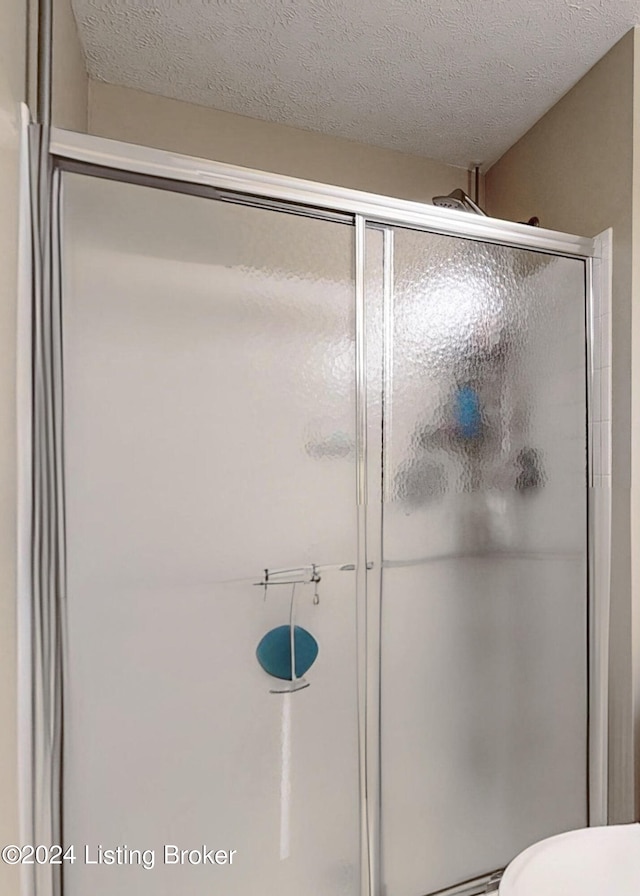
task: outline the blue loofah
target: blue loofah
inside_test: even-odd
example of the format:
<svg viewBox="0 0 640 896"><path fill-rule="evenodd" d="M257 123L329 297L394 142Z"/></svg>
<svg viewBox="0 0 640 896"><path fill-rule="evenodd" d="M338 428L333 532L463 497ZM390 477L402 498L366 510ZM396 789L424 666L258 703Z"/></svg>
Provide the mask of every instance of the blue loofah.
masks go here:
<svg viewBox="0 0 640 896"><path fill-rule="evenodd" d="M256 655L259 663L266 672L276 678L287 680L293 680L292 671L290 631L290 625L281 625L268 632L261 640L256 650ZM302 678L317 658L319 648L316 640L308 631L301 627L294 626L296 678Z"/></svg>
<svg viewBox="0 0 640 896"><path fill-rule="evenodd" d="M466 385L458 388L456 395L456 420L459 432L462 437L468 439L472 439L477 438L480 434L482 421L479 397L477 392L471 387Z"/></svg>

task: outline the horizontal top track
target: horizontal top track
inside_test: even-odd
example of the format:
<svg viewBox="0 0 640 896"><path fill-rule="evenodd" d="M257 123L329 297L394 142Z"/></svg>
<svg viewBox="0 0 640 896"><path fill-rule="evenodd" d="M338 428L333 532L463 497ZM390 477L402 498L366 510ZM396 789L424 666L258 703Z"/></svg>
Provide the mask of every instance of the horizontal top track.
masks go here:
<svg viewBox="0 0 640 896"><path fill-rule="evenodd" d="M50 151L54 157L117 170L133 181L138 176L149 176L210 187L353 215L359 215L372 222L422 229L434 232L573 257L586 258L596 256L595 243L591 239L438 207L423 203L408 201L286 176L278 175L56 128L51 128Z"/></svg>

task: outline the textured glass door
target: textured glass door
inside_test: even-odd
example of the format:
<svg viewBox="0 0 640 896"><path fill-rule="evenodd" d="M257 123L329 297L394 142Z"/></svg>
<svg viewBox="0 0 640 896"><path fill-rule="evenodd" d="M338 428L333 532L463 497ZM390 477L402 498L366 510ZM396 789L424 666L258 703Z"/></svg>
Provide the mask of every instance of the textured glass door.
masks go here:
<svg viewBox="0 0 640 896"><path fill-rule="evenodd" d="M387 291L383 447L384 455L381 626L381 833L383 890L392 896L422 896L472 880L504 867L521 849L544 837L587 824L587 628L585 346L585 275L582 261L397 228Z"/></svg>
<svg viewBox="0 0 640 896"><path fill-rule="evenodd" d="M64 731L64 842L87 845L90 860L65 869L65 896L201 896L206 893L249 896L261 891L289 896L356 896L359 892L359 799L356 622L355 344L353 230L350 225L69 173L63 175L62 270L68 588ZM271 693L287 683L261 668L255 651L265 634L289 624L293 587L281 582L308 578L315 563L321 583L296 585L294 621L316 640L320 652L306 675L309 686L293 693ZM163 847L236 851L231 862L196 864L197 854L165 865ZM100 850L154 850L156 867L148 868L131 852L115 865L100 861ZM256 587L269 568L272 586Z"/></svg>
<svg viewBox="0 0 640 896"><path fill-rule="evenodd" d="M260 890L285 896L361 896L361 842L374 878L370 896L424 896L491 874L536 840L587 824L587 639L585 313L584 262L401 228L371 228L366 235L363 330L356 335L355 230L347 221L315 218L66 172L62 184L62 272L67 598L64 716L64 839L89 851L64 872L64 896L200 896L204 893L249 896ZM295 624L300 633L301 682L286 680ZM367 489L366 525L357 501L356 470ZM203 848L228 854L225 864L196 861ZM361 609L366 577L367 631L356 625L356 603ZM369 407L356 416L356 381ZM361 782L372 798L361 815ZM379 819L373 794L381 783Z"/></svg>

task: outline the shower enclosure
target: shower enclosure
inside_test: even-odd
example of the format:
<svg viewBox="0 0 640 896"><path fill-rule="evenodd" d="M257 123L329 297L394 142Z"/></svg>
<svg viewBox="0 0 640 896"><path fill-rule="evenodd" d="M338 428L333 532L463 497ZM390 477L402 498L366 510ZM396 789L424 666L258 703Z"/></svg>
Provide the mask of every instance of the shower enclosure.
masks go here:
<svg viewBox="0 0 640 896"><path fill-rule="evenodd" d="M53 422L36 443L35 464L50 462L58 509L42 525L59 549L58 638L34 660L55 684L42 702L60 717L59 748L41 751L61 795L51 825L82 857L60 869L63 896L254 894L258 889L287 896L424 896L436 893L478 893L525 846L555 833L603 821L600 613L589 562L588 383L593 241L190 159L54 130L52 297L50 316L36 324L35 354L42 352L41 398ZM282 676L269 675L255 654L261 639L274 630L285 632L277 647ZM319 653L297 687L298 632L311 634ZM202 849L226 851L225 861L204 860ZM105 850L120 848L121 862L100 861ZM144 867L143 851L154 851L154 867ZM35 579L47 576L36 554Z"/></svg>

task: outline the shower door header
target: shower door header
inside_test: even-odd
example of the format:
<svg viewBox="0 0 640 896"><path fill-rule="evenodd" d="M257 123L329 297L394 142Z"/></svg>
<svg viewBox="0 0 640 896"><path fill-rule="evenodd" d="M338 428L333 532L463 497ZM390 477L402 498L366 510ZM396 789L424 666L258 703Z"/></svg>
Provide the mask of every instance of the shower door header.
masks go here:
<svg viewBox="0 0 640 896"><path fill-rule="evenodd" d="M594 240L517 223L504 221L394 198L231 165L56 128L51 128L50 153L55 157L110 169L129 175L149 176L268 198L330 211L361 215L369 221L392 224L560 255L587 258L597 255Z"/></svg>

